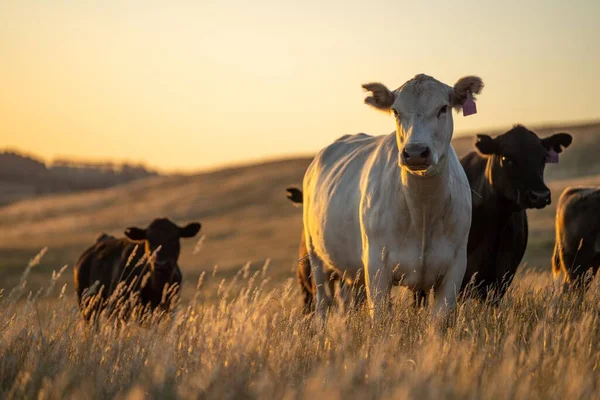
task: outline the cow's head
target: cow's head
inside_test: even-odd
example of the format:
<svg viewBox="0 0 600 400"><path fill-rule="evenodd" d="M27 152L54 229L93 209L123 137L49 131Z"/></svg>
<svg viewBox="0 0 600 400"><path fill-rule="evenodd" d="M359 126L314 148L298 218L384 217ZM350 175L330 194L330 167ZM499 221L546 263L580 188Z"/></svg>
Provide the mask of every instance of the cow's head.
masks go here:
<svg viewBox="0 0 600 400"><path fill-rule="evenodd" d="M572 136L567 133L559 133L540 139L535 133L520 125L516 125L513 129L494 138L486 135L477 135L475 146L478 152L488 159L485 176L496 192L521 208L536 208L540 209L551 203L551 194L544 182L544 173L545 165L551 157L555 157L571 144Z"/></svg>
<svg viewBox="0 0 600 400"><path fill-rule="evenodd" d="M130 227L125 230L125 235L134 242L144 242L146 253L153 253L160 247L155 259L151 262L151 266L154 270L165 271L169 271L176 267L180 251L180 238L190 238L196 235L201 228L201 224L196 222L190 223L183 228L178 226L167 218L154 219L147 228L143 229L135 227Z"/></svg>
<svg viewBox="0 0 600 400"><path fill-rule="evenodd" d="M372 92L371 96L366 97L365 103L394 116L396 123L396 133L399 152L399 165L415 175L426 176L434 174L440 171L447 156L453 133L453 120L451 110L461 108L469 98L481 92L484 85L480 78L473 76L463 77L452 87L438 81L430 76L419 74L394 91L390 91L387 87L380 83L363 84L363 88Z"/></svg>

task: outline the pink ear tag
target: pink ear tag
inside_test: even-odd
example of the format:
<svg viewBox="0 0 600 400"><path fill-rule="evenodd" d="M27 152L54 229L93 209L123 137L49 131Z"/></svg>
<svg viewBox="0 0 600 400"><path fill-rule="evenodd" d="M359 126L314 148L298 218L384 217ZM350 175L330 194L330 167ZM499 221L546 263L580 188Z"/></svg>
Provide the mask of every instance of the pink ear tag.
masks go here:
<svg viewBox="0 0 600 400"><path fill-rule="evenodd" d="M559 155L555 150L551 148L548 152L546 159L546 163L558 163L559 161Z"/></svg>
<svg viewBox="0 0 600 400"><path fill-rule="evenodd" d="M477 113L476 104L472 96L470 91L467 91L467 97L462 107L463 112L463 116L468 116Z"/></svg>

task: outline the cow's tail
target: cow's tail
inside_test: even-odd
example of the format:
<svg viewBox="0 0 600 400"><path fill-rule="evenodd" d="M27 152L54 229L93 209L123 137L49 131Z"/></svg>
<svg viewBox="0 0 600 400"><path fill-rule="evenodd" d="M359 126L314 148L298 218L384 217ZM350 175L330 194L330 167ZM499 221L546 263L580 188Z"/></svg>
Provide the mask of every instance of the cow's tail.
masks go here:
<svg viewBox="0 0 600 400"><path fill-rule="evenodd" d="M289 199L296 205L302 204L303 202L303 193L299 188L295 187L288 187L287 189L286 187L287 195L288 199Z"/></svg>
<svg viewBox="0 0 600 400"><path fill-rule="evenodd" d="M562 280L564 282L568 282L569 279L565 263L564 256L564 251L561 239L563 227L561 223L562 219L561 217L561 213L564 212L560 207L561 199L557 208L555 223L555 243L551 261L552 273L554 279L558 281L558 280ZM564 196L564 192L560 197Z"/></svg>
<svg viewBox="0 0 600 400"><path fill-rule="evenodd" d="M552 268L552 274L555 279L559 279L563 273L562 267L561 256L561 246L558 237L555 242L554 249L551 262Z"/></svg>

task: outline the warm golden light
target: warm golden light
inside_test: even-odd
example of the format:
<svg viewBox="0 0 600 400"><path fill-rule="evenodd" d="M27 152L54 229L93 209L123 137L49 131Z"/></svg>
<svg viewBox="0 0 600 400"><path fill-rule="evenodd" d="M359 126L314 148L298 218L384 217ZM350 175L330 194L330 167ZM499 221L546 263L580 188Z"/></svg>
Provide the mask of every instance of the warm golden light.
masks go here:
<svg viewBox="0 0 600 400"><path fill-rule="evenodd" d="M457 132L516 123L543 123L597 118L598 110L600 43L596 21L600 8L598 1L581 2L575 7L562 2L505 2L471 7L466 3L339 2L304 2L282 1L259 4L238 0L223 2L182 0L167 3L150 1L60 1L6 0L0 4L0 145L17 148L49 159L60 155L80 158L143 161L165 170L190 170L251 159L313 152L343 134L361 132L383 134L393 130L393 119L373 112L362 104L361 84L374 79L396 87L417 73L424 72L450 84L464 74L479 74L487 84L478 104L479 114L466 118L457 115L455 125Z"/></svg>

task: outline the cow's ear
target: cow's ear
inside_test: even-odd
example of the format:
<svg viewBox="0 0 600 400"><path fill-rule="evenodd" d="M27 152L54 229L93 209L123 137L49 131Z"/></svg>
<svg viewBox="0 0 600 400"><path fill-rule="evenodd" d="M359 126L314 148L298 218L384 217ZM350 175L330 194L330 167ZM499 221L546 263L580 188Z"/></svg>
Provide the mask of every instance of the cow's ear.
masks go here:
<svg viewBox="0 0 600 400"><path fill-rule="evenodd" d="M189 238L193 237L199 232L201 228L201 224L199 223L193 222L195 223L190 223L184 227L183 228L179 228L180 232L179 236L182 238Z"/></svg>
<svg viewBox="0 0 600 400"><path fill-rule="evenodd" d="M367 83L362 85L363 89L372 92L372 95L365 98L364 102L369 105L380 110L385 111L389 111L391 108L395 100L395 94L391 91L384 85L381 83Z"/></svg>
<svg viewBox="0 0 600 400"><path fill-rule="evenodd" d="M135 227L128 227L124 232L127 237L133 241L142 241L146 239L146 230Z"/></svg>
<svg viewBox="0 0 600 400"><path fill-rule="evenodd" d="M475 145L476 148L479 153L486 156L489 155L498 154L499 152L498 145L495 139L487 135L482 134L478 134Z"/></svg>
<svg viewBox="0 0 600 400"><path fill-rule="evenodd" d="M572 136L567 133L557 133L552 135L541 140L543 146L548 150L553 150L557 153L562 153L563 149L569 147L572 142Z"/></svg>
<svg viewBox="0 0 600 400"><path fill-rule="evenodd" d="M457 110L461 109L464 104L467 100L470 94L474 101L475 99L475 95L480 93L484 86L482 79L476 76L466 76L459 79L455 84L450 94L450 102L451 106Z"/></svg>

